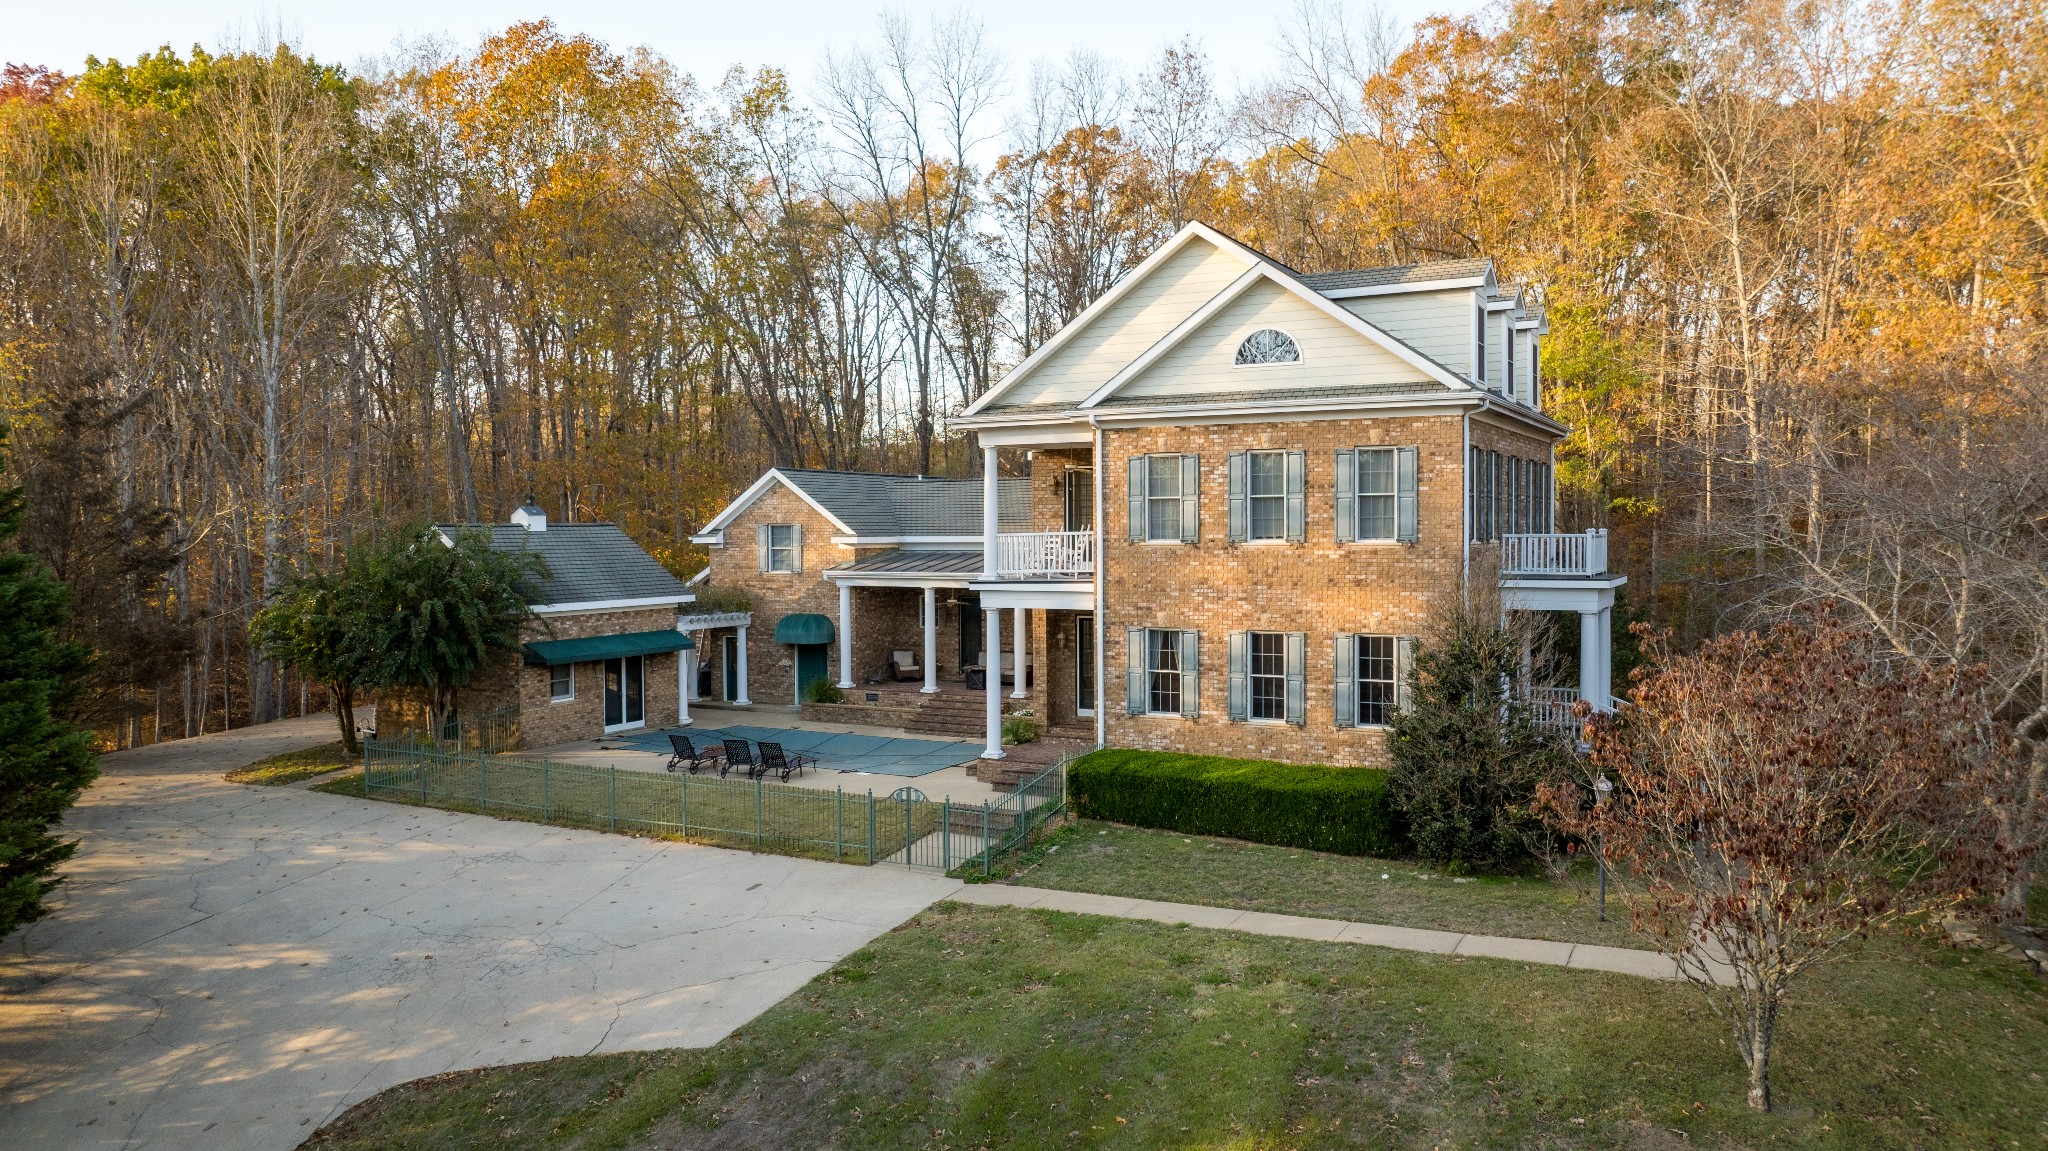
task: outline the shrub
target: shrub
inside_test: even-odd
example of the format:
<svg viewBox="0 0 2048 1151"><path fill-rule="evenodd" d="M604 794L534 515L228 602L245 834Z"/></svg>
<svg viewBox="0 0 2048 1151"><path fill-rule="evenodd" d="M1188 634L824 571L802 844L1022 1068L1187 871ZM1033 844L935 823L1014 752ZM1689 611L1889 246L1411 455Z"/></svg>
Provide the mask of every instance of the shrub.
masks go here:
<svg viewBox="0 0 2048 1151"><path fill-rule="evenodd" d="M1001 730L1003 741L1007 744L1024 744L1036 741L1040 735L1040 729L1035 719L1027 715L1018 714L1008 716L1003 720Z"/></svg>
<svg viewBox="0 0 2048 1151"><path fill-rule="evenodd" d="M1069 796L1078 815L1147 827L1353 855L1399 855L1406 846L1382 769L1317 766L1149 751L1105 749L1085 755L1069 766Z"/></svg>
<svg viewBox="0 0 2048 1151"><path fill-rule="evenodd" d="M1521 637L1498 626L1499 615L1465 610L1454 603L1417 651L1408 683L1408 706L1396 716L1389 740L1389 788L1418 854L1435 865L1453 869L1509 870L1526 863L1531 856L1551 856L1555 837L1534 811L1537 787L1563 780L1574 762L1559 739L1536 726L1510 685L1519 677Z"/></svg>
<svg viewBox="0 0 2048 1151"><path fill-rule="evenodd" d="M692 615L736 613L750 611L752 607L752 597L742 589L722 585L696 584L689 589L695 597L694 602L683 605L683 614Z"/></svg>
<svg viewBox="0 0 2048 1151"><path fill-rule="evenodd" d="M818 704L838 704L844 702L844 693L827 678L820 678L811 681L804 686L802 696L803 702Z"/></svg>

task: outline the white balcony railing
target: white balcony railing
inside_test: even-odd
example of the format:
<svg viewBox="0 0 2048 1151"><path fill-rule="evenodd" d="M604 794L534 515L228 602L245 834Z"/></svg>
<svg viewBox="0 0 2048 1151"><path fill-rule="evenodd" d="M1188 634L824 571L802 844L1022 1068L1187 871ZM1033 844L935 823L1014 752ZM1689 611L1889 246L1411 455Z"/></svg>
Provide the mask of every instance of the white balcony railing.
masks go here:
<svg viewBox="0 0 2048 1151"><path fill-rule="evenodd" d="M1534 723L1546 729L1576 737L1580 729L1581 721L1574 712L1581 695L1576 689L1561 687L1524 687L1522 691L1524 702Z"/></svg>
<svg viewBox="0 0 2048 1151"><path fill-rule="evenodd" d="M1501 574L1505 576L1548 576L1589 577L1604 574L1607 569L1607 541L1605 529L1593 529L1582 533L1505 534L1501 536Z"/></svg>
<svg viewBox="0 0 2048 1151"><path fill-rule="evenodd" d="M1094 564L1093 532L1088 531L1064 532L1004 533L997 537L997 577L1007 579L1082 579L1092 576Z"/></svg>

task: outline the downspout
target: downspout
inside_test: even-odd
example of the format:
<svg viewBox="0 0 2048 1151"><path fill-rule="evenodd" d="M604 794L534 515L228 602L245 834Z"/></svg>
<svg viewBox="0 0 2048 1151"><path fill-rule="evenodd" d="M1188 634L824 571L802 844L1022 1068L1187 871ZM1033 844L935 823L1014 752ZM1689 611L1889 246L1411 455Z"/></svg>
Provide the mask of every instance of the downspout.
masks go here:
<svg viewBox="0 0 2048 1151"><path fill-rule="evenodd" d="M1094 678L1096 690L1095 718L1097 748L1106 747L1107 696L1104 675L1104 650L1106 595L1106 554L1103 505L1104 439L1098 416L1091 412L1088 418L1093 440L1093 518L1095 563L1094 568Z"/></svg>
<svg viewBox="0 0 2048 1151"><path fill-rule="evenodd" d="M1471 606L1469 592L1472 519L1473 504L1476 498L1476 490L1472 467L1470 424L1472 412L1468 406L1461 418L1462 445L1461 450L1460 471L1463 478L1461 498L1461 545L1462 549L1461 592L1467 611Z"/></svg>

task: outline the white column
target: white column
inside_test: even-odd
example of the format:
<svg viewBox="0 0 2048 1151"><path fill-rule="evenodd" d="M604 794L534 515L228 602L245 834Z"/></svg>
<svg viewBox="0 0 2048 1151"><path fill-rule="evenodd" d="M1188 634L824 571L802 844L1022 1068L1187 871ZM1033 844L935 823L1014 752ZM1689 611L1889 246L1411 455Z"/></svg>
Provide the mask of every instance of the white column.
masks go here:
<svg viewBox="0 0 2048 1151"><path fill-rule="evenodd" d="M738 698L732 702L737 706L749 706L753 703L749 697L748 670L748 625L740 625L737 629L737 678Z"/></svg>
<svg viewBox="0 0 2048 1151"><path fill-rule="evenodd" d="M923 588L923 661L924 683L920 693L931 694L939 692L936 674L936 587Z"/></svg>
<svg viewBox="0 0 2048 1151"><path fill-rule="evenodd" d="M689 703L694 690L695 648L679 649L676 654L678 666L678 726L689 726L693 723L689 711Z"/></svg>
<svg viewBox="0 0 2048 1151"><path fill-rule="evenodd" d="M998 451L995 447L984 447L984 494L983 509L984 579L995 579L997 572L998 532L999 520Z"/></svg>
<svg viewBox="0 0 2048 1151"><path fill-rule="evenodd" d="M1597 611L1581 611L1580 615L1579 688L1580 698L1598 707L1600 685L1602 681L1599 641L1601 613Z"/></svg>
<svg viewBox="0 0 2048 1151"><path fill-rule="evenodd" d="M1596 707L1600 712L1612 711L1612 605L1600 609L1598 616L1598 660L1599 668L1596 689L1598 693Z"/></svg>
<svg viewBox="0 0 2048 1151"><path fill-rule="evenodd" d="M851 587L843 581L839 585L839 639L841 674L838 688L849 689L855 687L853 676L853 647L851 609Z"/></svg>
<svg viewBox="0 0 2048 1151"><path fill-rule="evenodd" d="M1026 684L1027 654L1026 648L1027 626L1027 609L1019 607L1013 610L1013 634L1012 638L1014 675L1012 698L1023 698L1027 695Z"/></svg>
<svg viewBox="0 0 2048 1151"><path fill-rule="evenodd" d="M988 609L984 611L985 620L986 744L982 759L999 759L1005 756L1001 745L1002 701L1000 678L1000 609Z"/></svg>

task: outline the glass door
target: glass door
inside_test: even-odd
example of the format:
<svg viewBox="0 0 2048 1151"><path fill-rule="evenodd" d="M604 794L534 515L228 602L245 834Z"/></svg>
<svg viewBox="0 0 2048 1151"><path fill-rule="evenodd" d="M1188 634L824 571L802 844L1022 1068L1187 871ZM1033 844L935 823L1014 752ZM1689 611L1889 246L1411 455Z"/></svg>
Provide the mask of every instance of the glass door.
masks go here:
<svg viewBox="0 0 2048 1151"><path fill-rule="evenodd" d="M1077 615L1076 672L1077 693L1076 710L1079 716L1093 716L1096 708L1095 653L1094 619L1091 612Z"/></svg>
<svg viewBox="0 0 2048 1151"><path fill-rule="evenodd" d="M1092 530L1094 524L1093 469L1071 468L1066 471L1065 514L1065 530L1070 532Z"/></svg>
<svg viewBox="0 0 2048 1151"><path fill-rule="evenodd" d="M644 722L644 657L634 656L605 660L604 665L604 726L609 729L638 725Z"/></svg>

